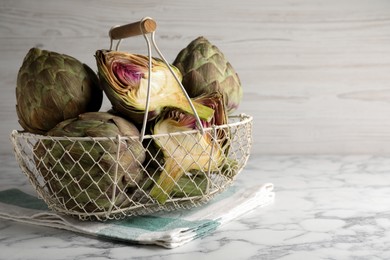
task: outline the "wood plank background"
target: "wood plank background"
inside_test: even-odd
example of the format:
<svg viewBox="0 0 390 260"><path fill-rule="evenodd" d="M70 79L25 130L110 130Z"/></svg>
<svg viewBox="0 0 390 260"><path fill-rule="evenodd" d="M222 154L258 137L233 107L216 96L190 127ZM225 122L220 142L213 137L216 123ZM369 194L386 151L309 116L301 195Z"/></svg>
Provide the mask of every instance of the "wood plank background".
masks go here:
<svg viewBox="0 0 390 260"><path fill-rule="evenodd" d="M390 154L390 1L384 0L295 0L189 1L139 1L117 0L108 1L76 0L59 1L47 0L0 0L0 155L12 153L9 136L12 129L19 129L15 111L15 86L17 72L27 51L34 46L71 55L96 69L94 57L95 50L109 47L107 32L111 26L136 21L145 16L152 16L158 23L157 42L168 60L172 61L178 52L197 36L203 35L222 50L240 75L244 90L244 98L239 111L254 116L254 153L267 154ZM124 41L121 49L138 53L145 53L144 40L140 37ZM107 109L111 106L106 100L102 109Z"/></svg>

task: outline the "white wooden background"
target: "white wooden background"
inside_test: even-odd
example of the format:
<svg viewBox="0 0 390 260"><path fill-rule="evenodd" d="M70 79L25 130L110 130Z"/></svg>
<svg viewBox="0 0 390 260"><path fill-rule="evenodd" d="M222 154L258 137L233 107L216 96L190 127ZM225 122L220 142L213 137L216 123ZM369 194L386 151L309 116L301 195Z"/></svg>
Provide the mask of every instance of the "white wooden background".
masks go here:
<svg viewBox="0 0 390 260"><path fill-rule="evenodd" d="M359 153L390 154L390 0L264 0L216 1L206 0L176 1L82 0L0 0L0 155L13 153L8 137L12 129L19 129L15 112L15 90L16 74L27 51L34 46L71 55L97 69L93 55L96 49L108 48L109 43L107 33L111 26L136 21L145 16L152 16L158 23L157 42L167 58L172 61L179 50L199 35L204 35L224 52L241 77L245 95L239 111L254 115L254 153L269 154L331 154L354 154ZM121 49L140 53L145 52L143 38L125 40ZM103 109L108 109L110 104L106 100Z"/></svg>

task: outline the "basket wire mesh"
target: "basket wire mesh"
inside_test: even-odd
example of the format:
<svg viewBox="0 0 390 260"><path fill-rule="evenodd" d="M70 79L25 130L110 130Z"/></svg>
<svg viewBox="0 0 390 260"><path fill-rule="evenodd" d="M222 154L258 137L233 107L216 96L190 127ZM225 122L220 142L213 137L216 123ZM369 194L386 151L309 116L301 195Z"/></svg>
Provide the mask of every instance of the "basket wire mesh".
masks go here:
<svg viewBox="0 0 390 260"><path fill-rule="evenodd" d="M171 210L179 208L189 208L203 204L232 184L236 176L245 166L250 154L252 130L252 117L244 114L230 117L229 124L204 129L205 134L210 134L217 129L226 132L225 138L229 144L223 164L212 170L198 171L182 169L185 173L175 184L173 191L169 194L166 203L162 204L150 196L149 191L162 171L164 164L161 158L162 149L155 145L156 141L171 141L179 136L181 140L197 138L198 131L190 131L160 135L145 135L143 142L137 137L126 137L122 136L112 137L57 137L38 135L14 130L11 135L15 153L18 163L39 195L52 210L85 219L119 219L129 216L147 214L163 210ZM123 156L133 156L141 171L136 177L127 171L130 166L124 163ZM147 155L146 159L138 160L132 150L132 145L138 142L142 144ZM178 159L190 161L194 164L198 164L197 157L188 154ZM118 149L117 153L112 153L112 147ZM222 141L213 138L213 143ZM100 152L99 156L95 156L96 150ZM112 162L109 166L106 161ZM182 165L178 160L177 165ZM104 157L109 159L103 161ZM94 175L89 174L93 171Z"/></svg>

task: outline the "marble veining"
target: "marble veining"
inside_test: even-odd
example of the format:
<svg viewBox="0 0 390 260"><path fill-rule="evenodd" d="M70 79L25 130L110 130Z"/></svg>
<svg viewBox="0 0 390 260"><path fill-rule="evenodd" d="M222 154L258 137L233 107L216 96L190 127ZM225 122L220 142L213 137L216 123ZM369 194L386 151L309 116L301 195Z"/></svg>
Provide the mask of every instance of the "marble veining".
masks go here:
<svg viewBox="0 0 390 260"><path fill-rule="evenodd" d="M247 166L237 178L235 185L246 187L254 183L271 182L275 185L276 199L274 204L263 208L259 208L236 220L216 230L213 234L175 249L169 250L153 246L131 245L125 243L108 241L79 235L72 232L0 220L0 259L170 259L227 259L302 259L390 259L390 213L388 209L390 204L390 157L372 156L264 156L253 154L250 159ZM0 176L0 188L29 186L25 177L13 162L14 158L10 156L3 159L5 163Z"/></svg>

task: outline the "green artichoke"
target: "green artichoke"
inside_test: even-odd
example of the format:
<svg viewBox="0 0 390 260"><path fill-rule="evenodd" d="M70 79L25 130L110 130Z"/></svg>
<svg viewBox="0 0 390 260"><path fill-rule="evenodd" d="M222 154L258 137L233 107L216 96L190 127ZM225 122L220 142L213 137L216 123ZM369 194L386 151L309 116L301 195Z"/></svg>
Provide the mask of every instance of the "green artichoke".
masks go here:
<svg viewBox="0 0 390 260"><path fill-rule="evenodd" d="M209 188L209 178L202 171L192 170L187 173L183 175L180 179L177 180L176 184L173 188L170 195L175 198L185 198L190 197L201 196L207 193ZM141 186L145 193L151 190L149 190L158 179L161 173L160 169L154 169L154 175L146 179Z"/></svg>
<svg viewBox="0 0 390 260"><path fill-rule="evenodd" d="M183 75L183 79L182 83L190 97L196 97L206 93L218 91L224 94L225 106L229 115L238 108L242 98L242 89L240 80L237 74L222 52L214 45L212 45L205 37L199 37L194 40L185 48L180 51L173 63L173 65L177 67Z"/></svg>
<svg viewBox="0 0 390 260"><path fill-rule="evenodd" d="M161 148L164 158L164 168L159 177L156 183L150 191L150 196L156 199L159 203L164 204L170 196L183 174L192 170L209 171L214 171L218 170L225 160L225 156L229 145L229 133L221 129L217 129L215 134L211 131L207 131L203 134L199 131L177 135L166 135L177 132L184 132L198 129L197 122L194 116L177 109L171 109L166 111L157 119L153 129L153 134L158 135L155 139L156 145ZM196 98L197 102L209 106L215 110L214 116L210 122L202 121L202 125L206 128L215 125L223 125L227 123L227 118L224 107L224 102L222 96L219 92L215 92Z"/></svg>
<svg viewBox="0 0 390 260"><path fill-rule="evenodd" d="M43 134L65 119L73 118L81 113L100 110L103 98L103 93L99 86L97 75L86 65L74 58L70 56L36 48L31 48L25 57L17 76L16 97L17 104L16 109L20 124L24 130L32 133Z"/></svg>
<svg viewBox="0 0 390 260"><path fill-rule="evenodd" d="M145 115L149 74L148 76L149 58L146 56L116 51L98 50L95 55L97 62L98 72L102 87L105 93L109 99L114 109L127 117L133 121L141 123ZM150 98L148 119L151 120L158 116L165 107L172 107L179 108L193 115L191 107L182 90L179 84L164 62L153 57L152 62L152 70ZM195 108L200 118L208 120L213 116L214 111L206 106L193 102ZM181 74L173 65L172 68L179 80L181 80Z"/></svg>
<svg viewBox="0 0 390 260"><path fill-rule="evenodd" d="M109 210L113 204L114 209L130 205L126 195L136 189L139 181L143 178L142 164L145 159L145 152L139 140L139 131L132 123L120 117L104 112L92 112L81 114L76 118L65 120L46 134L51 137L91 137L90 139L75 140L75 138L57 140L53 138L40 141L35 147L35 159L37 167L45 180L48 188L57 198L63 200L68 210L80 212L103 212ZM119 141L114 137L119 136L133 136ZM106 137L103 140L96 141L92 137Z"/></svg>

